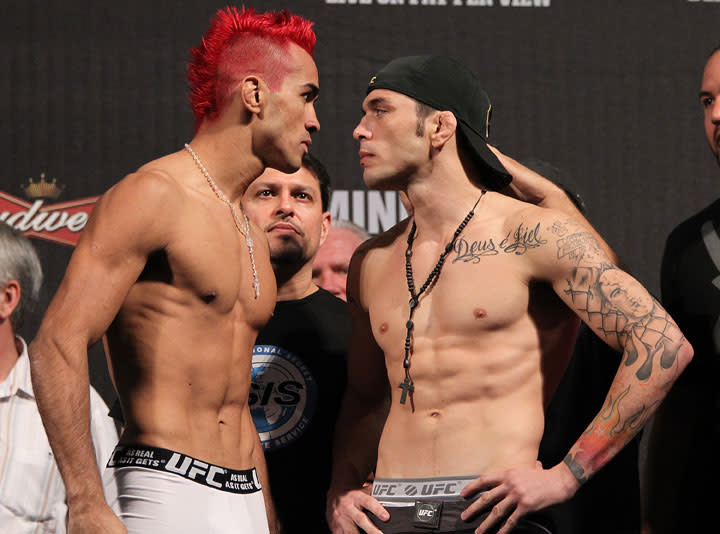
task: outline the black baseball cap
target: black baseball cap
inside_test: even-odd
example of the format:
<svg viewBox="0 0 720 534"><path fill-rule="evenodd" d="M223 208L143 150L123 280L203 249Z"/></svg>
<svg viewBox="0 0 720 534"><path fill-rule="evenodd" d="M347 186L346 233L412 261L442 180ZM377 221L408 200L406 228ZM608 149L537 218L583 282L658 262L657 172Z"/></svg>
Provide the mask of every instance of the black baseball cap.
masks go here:
<svg viewBox="0 0 720 534"><path fill-rule="evenodd" d="M376 89L386 89L406 95L439 111L451 111L458 121L458 129L467 148L480 168L487 171L483 180L489 188L500 190L511 182L512 177L488 147L487 142L492 107L489 98L474 73L462 64L450 58L436 55L398 57L380 69L371 79L367 88L367 94Z"/></svg>

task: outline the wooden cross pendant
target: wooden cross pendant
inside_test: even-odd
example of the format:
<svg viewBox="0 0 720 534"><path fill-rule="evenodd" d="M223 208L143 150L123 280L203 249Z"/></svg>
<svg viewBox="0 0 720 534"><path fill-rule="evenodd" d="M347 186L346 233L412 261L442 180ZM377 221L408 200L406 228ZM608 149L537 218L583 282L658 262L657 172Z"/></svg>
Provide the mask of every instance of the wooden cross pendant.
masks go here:
<svg viewBox="0 0 720 534"><path fill-rule="evenodd" d="M406 402L408 392L410 393L414 392L414 386L410 382L407 376L402 383L398 387L403 390L401 395L400 402L401 404L405 404Z"/></svg>

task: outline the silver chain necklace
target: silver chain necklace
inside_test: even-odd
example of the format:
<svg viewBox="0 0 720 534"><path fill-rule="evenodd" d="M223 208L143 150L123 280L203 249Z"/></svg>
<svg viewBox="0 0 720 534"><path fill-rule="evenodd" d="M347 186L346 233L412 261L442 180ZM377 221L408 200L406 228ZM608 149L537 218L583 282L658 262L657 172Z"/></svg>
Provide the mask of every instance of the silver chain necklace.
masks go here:
<svg viewBox="0 0 720 534"><path fill-rule="evenodd" d="M220 200L224 202L230 209L234 219L235 225L239 232L244 236L249 252L253 277L253 287L256 300L260 293L260 285L258 277L254 255L254 244L250 232L250 226L248 218L241 205L241 210L244 221L244 228L236 211L233 205L223 192L217 185L197 155L189 144L185 143L184 147L190 154L198 167L208 182L212 190Z"/></svg>

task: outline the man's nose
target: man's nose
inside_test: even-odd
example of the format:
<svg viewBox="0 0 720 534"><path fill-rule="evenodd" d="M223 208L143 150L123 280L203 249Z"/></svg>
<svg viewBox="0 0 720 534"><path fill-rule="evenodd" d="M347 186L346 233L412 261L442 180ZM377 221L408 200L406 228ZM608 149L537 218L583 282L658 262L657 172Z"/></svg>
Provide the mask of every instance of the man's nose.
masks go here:
<svg viewBox="0 0 720 534"><path fill-rule="evenodd" d="M360 121L353 131L353 138L358 141L370 138L371 134L370 130L368 128L365 123L365 118L360 120Z"/></svg>
<svg viewBox="0 0 720 534"><path fill-rule="evenodd" d="M292 200L292 196L287 192L281 192L277 198L276 213L285 215L289 215L294 213L294 206Z"/></svg>
<svg viewBox="0 0 720 534"><path fill-rule="evenodd" d="M710 115L712 122L716 124L720 124L720 98L715 98L711 108Z"/></svg>
<svg viewBox="0 0 720 534"><path fill-rule="evenodd" d="M306 119L305 126L306 130L312 134L320 130L320 124L314 106L311 106L310 111Z"/></svg>

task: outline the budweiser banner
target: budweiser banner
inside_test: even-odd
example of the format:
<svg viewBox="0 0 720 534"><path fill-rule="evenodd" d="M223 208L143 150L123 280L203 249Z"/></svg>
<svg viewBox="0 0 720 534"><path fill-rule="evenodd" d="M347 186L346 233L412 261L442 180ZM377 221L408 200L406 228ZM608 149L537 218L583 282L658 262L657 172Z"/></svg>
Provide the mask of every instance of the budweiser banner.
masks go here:
<svg viewBox="0 0 720 534"><path fill-rule="evenodd" d="M53 204L46 204L44 199L35 200L32 204L0 191L0 220L21 231L30 237L38 238L74 246L77 242L98 197L93 197L69 202Z"/></svg>

